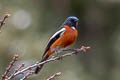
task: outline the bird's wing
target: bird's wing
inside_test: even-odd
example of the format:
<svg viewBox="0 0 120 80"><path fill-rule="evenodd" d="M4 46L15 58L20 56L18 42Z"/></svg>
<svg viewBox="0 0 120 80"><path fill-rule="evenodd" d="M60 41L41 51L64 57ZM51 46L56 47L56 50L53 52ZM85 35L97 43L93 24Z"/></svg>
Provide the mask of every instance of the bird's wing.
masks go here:
<svg viewBox="0 0 120 80"><path fill-rule="evenodd" d="M44 56L49 49L52 44L62 35L65 30L65 28L63 28L61 29L54 34L49 40L44 52L43 56L41 57L45 57Z"/></svg>

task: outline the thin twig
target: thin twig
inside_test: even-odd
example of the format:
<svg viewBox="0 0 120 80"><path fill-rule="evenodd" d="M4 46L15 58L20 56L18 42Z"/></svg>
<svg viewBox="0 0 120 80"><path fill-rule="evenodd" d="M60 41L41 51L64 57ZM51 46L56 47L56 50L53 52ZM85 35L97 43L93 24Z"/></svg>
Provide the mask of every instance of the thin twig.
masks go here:
<svg viewBox="0 0 120 80"><path fill-rule="evenodd" d="M29 72L25 75L24 76L22 79L19 80L26 80L30 75L34 74L34 71L31 71Z"/></svg>
<svg viewBox="0 0 120 80"><path fill-rule="evenodd" d="M6 13L1 21L0 19L0 31L1 33L1 29L4 24L5 24L5 20L11 15L7 13L7 15Z"/></svg>
<svg viewBox="0 0 120 80"><path fill-rule="evenodd" d="M15 69L14 73L9 76L11 77L8 77L8 80L12 79L14 76L13 75L17 72L22 68L23 68L25 64L23 63L20 65L19 65L17 69Z"/></svg>
<svg viewBox="0 0 120 80"><path fill-rule="evenodd" d="M58 72L54 74L47 79L48 80L52 80L56 77L61 75L61 72Z"/></svg>
<svg viewBox="0 0 120 80"><path fill-rule="evenodd" d="M11 68L12 68L14 64L17 60L18 59L18 55L15 55L9 65L6 69L5 73L2 75L2 80L6 79L7 77L8 79L8 73L9 73Z"/></svg>

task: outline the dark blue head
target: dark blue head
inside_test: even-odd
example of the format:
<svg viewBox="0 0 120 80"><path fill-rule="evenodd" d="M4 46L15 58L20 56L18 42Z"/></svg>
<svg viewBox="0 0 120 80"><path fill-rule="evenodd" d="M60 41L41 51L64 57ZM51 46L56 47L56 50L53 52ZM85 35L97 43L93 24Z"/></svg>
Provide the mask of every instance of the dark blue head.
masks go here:
<svg viewBox="0 0 120 80"><path fill-rule="evenodd" d="M72 16L68 17L65 21L64 24L69 26L72 27L76 27L78 23L79 18L78 20L78 18L74 16Z"/></svg>

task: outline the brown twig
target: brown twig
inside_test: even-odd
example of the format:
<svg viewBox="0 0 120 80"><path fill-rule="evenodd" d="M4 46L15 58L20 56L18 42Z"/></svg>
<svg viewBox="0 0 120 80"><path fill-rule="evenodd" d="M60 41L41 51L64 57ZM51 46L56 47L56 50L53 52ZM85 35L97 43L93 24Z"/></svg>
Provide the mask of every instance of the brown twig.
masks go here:
<svg viewBox="0 0 120 80"><path fill-rule="evenodd" d="M54 74L47 79L48 80L52 80L56 77L61 75L61 72L58 72Z"/></svg>
<svg viewBox="0 0 120 80"><path fill-rule="evenodd" d="M24 76L22 79L19 80L26 80L30 75L34 74L34 71L31 71L29 72L25 75Z"/></svg>
<svg viewBox="0 0 120 80"><path fill-rule="evenodd" d="M3 78L3 80L10 80L16 76L20 74L23 74L24 76L22 80L24 80L29 77L28 76L32 75L32 74L34 74L34 71L32 69L35 68L43 64L45 64L50 62L56 61L61 59L67 57L67 56L73 56L74 54L77 54L80 53L81 51L86 52L90 47L84 47L83 45L81 48L73 49L73 51L60 56L57 56L57 57L52 57L50 59L47 60L42 62L36 62L36 63L21 70L20 69L16 71L13 74L11 74L11 76L9 77L7 76L7 78L5 79ZM26 74L25 72L27 72ZM32 74L30 72L32 72ZM64 50L67 51L67 50ZM69 49L68 50L69 51ZM72 49L71 49L72 50ZM25 73L25 74L24 73ZM6 76L6 75L5 76Z"/></svg>
<svg viewBox="0 0 120 80"><path fill-rule="evenodd" d="M23 68L25 64L23 62L21 65L20 64L16 70L15 68L15 72L14 70L13 74L10 75L7 79L9 80L13 78L14 76L13 75L18 72L21 68Z"/></svg>
<svg viewBox="0 0 120 80"><path fill-rule="evenodd" d="M6 13L1 21L0 19L0 31L1 33L1 29L4 24L5 24L5 20L11 15L7 13L7 15Z"/></svg>
<svg viewBox="0 0 120 80"><path fill-rule="evenodd" d="M5 73L2 75L2 80L6 79L7 77L8 79L8 73L9 73L11 68L12 68L14 64L17 60L18 59L18 55L15 55L9 65L6 69Z"/></svg>

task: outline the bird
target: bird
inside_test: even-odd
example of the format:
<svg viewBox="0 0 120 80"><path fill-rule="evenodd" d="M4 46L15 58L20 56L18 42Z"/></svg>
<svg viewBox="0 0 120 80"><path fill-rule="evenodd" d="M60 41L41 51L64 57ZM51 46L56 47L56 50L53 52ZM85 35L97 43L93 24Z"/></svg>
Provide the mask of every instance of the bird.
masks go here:
<svg viewBox="0 0 120 80"><path fill-rule="evenodd" d="M50 39L49 38L48 43L42 56L42 58L40 62L42 62L48 59L50 55L51 55L57 51L61 49L67 48L68 47L72 45L76 40L78 36L78 32L76 28L78 24L79 19L77 17L73 16L70 16L66 18L66 19L61 26L61 29L54 33ZM38 68L35 69L35 74L38 74L42 68L44 64L41 65L36 67Z"/></svg>

